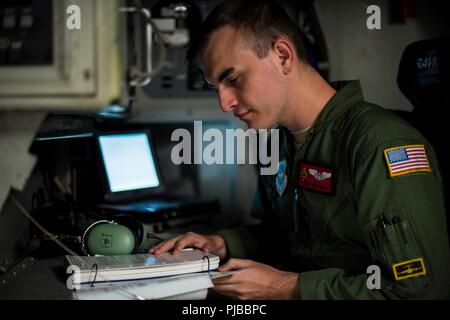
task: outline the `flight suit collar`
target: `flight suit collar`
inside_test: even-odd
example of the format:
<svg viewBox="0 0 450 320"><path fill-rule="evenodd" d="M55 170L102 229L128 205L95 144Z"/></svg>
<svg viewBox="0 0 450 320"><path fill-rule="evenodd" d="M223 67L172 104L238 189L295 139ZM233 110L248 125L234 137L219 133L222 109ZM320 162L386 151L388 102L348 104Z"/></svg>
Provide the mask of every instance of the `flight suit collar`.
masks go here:
<svg viewBox="0 0 450 320"><path fill-rule="evenodd" d="M294 159L294 155L303 156L310 141L313 136L324 127L331 123L347 110L359 102L364 100L361 87L359 80L354 80L350 81L341 81L331 82L330 85L337 91L328 102L320 113L318 118L311 130L308 137L298 153L295 149L293 142L291 141L293 138L288 129L279 125L278 129L281 129L284 148L282 148L281 160L285 158L290 158Z"/></svg>
<svg viewBox="0 0 450 320"><path fill-rule="evenodd" d="M363 100L363 96L361 86L359 80L355 80L351 81L340 81L329 83L336 91L336 92L326 105L320 114L313 128L314 131L318 131L325 126L336 119L343 113L358 102Z"/></svg>

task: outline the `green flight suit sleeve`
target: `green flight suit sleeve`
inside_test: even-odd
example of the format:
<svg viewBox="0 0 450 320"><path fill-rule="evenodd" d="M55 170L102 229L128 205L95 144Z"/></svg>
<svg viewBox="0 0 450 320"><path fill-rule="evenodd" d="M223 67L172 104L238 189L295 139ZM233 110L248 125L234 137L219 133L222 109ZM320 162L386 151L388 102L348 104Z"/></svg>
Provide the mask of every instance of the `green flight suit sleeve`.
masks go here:
<svg viewBox="0 0 450 320"><path fill-rule="evenodd" d="M254 255L257 247L257 235L256 228L252 228L248 226L239 226L241 227L222 229L216 233L224 238L227 248L227 258L242 258L240 259L248 258L253 255Z"/></svg>
<svg viewBox="0 0 450 320"><path fill-rule="evenodd" d="M216 233L224 238L227 248L227 258L239 258L252 259L269 264L276 264L287 257L286 251L289 247L289 240L286 236L288 235L282 221L276 217L272 210L273 204L268 191L261 175L258 180L258 187L254 197L251 212L251 216L261 222L255 225L244 225L220 230Z"/></svg>
<svg viewBox="0 0 450 320"><path fill-rule="evenodd" d="M253 257L257 250L258 242L258 238L261 232L261 225L250 226L242 225L236 227L223 229L218 231L217 234L223 237L225 241L227 249L227 256L225 260L229 258L241 258L241 259ZM265 197L265 193L261 191L262 189L262 182L260 177L258 180L258 189L254 196L251 212L251 215L261 215L263 218L265 209L261 202L262 201L268 201Z"/></svg>
<svg viewBox="0 0 450 320"><path fill-rule="evenodd" d="M343 269L333 268L304 272L299 277L299 292L302 299L370 299L449 298L450 282L449 278L450 262L448 237L446 227L446 219L441 179L435 155L431 147L418 134L412 133L405 138L396 138L396 134L388 131L377 138L366 139L369 143L357 145L351 157L354 189L353 199L357 208L357 221L364 234L364 241L370 252L373 264L379 266L381 273L380 289L368 289L368 277L374 273L349 274ZM399 176L391 177L385 153L386 149L410 145L424 145L432 172L410 172Z"/></svg>

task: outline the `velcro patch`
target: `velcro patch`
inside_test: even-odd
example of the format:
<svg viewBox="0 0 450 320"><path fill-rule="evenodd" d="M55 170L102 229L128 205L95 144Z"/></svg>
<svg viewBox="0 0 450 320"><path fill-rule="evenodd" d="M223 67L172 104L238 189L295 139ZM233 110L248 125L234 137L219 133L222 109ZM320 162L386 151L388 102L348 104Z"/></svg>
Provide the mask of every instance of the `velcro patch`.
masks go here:
<svg viewBox="0 0 450 320"><path fill-rule="evenodd" d="M402 280L410 278L417 277L422 275L426 275L426 271L424 263L423 258L418 258L402 262L392 265L394 274L396 280Z"/></svg>
<svg viewBox="0 0 450 320"><path fill-rule="evenodd" d="M300 175L299 176L299 186L303 188L329 194L333 192L333 174L332 169L311 164L305 163L300 163L299 168Z"/></svg>
<svg viewBox="0 0 450 320"><path fill-rule="evenodd" d="M409 173L426 172L430 172L432 171L430 166L425 148L423 144L421 145L409 145L401 146L385 149L384 152L386 161L391 177L401 176Z"/></svg>

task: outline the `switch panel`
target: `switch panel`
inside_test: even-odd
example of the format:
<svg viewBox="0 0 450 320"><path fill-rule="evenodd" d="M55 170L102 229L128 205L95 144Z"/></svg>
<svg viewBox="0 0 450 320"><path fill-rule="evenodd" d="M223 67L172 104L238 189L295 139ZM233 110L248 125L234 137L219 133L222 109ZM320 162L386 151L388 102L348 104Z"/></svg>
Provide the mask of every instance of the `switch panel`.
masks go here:
<svg viewBox="0 0 450 320"><path fill-rule="evenodd" d="M0 3L0 66L9 66L22 65L27 66L36 65L40 66L45 65L50 65L53 63L52 38L53 28L52 13L53 8L51 0L2 0Z"/></svg>

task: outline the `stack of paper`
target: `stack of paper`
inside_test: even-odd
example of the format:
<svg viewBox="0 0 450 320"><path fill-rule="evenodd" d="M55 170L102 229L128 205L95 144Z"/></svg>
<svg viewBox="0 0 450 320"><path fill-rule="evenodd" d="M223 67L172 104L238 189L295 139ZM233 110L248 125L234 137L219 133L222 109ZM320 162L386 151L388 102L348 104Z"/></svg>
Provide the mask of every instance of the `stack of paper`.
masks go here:
<svg viewBox="0 0 450 320"><path fill-rule="evenodd" d="M105 284L98 284L93 287L89 285L84 285L78 290L73 293L73 298L79 300L145 300L152 299L185 300L202 300L206 298L208 291L213 285L208 273L193 274L169 277L121 283L116 282Z"/></svg>
<svg viewBox="0 0 450 320"><path fill-rule="evenodd" d="M198 250L186 250L175 256L169 253L166 253L158 257L148 254L105 256L97 256L93 257L85 256L66 256L68 263L74 267L75 273L72 277L74 285L94 284L148 279L209 271L217 269L219 265L220 258L216 255L208 254Z"/></svg>

